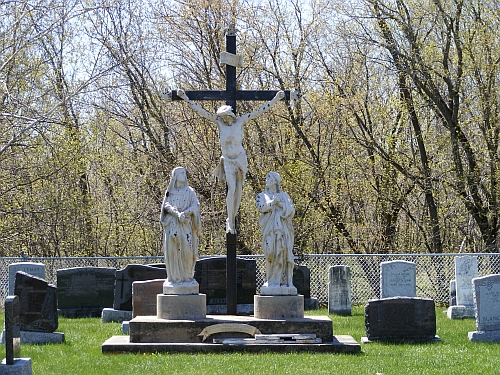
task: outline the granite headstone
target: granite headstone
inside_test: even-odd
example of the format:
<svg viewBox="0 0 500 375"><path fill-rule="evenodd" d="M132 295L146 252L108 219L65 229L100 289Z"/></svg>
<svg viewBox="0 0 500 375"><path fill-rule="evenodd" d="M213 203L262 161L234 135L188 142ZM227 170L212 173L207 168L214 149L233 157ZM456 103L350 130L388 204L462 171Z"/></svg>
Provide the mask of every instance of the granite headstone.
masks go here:
<svg viewBox="0 0 500 375"><path fill-rule="evenodd" d="M328 301L328 310L330 314L351 315L352 311L352 305L351 286L350 281L351 277L350 272L350 267L346 266L338 265L329 267Z"/></svg>
<svg viewBox="0 0 500 375"><path fill-rule="evenodd" d="M103 308L109 308L113 307L116 268L94 267L76 267L57 270L58 302L59 313L64 316L71 317L100 317L102 313Z"/></svg>
<svg viewBox="0 0 500 375"><path fill-rule="evenodd" d="M226 305L226 257L211 257L209 258L200 259L196 262L195 269L195 278L199 284L199 293L206 295L207 305ZM253 304L253 299L256 292L256 261L239 258L238 257L236 262L237 274L237 304Z"/></svg>
<svg viewBox="0 0 500 375"><path fill-rule="evenodd" d="M9 365L14 365L14 359L20 357L20 308L19 297L15 295L6 297L4 308L5 308L5 318L6 364Z"/></svg>
<svg viewBox="0 0 500 375"><path fill-rule="evenodd" d="M436 324L435 305L433 299L428 299L413 297L394 297L389 298L370 300L365 307L365 327L368 341L407 342L428 342L436 340Z"/></svg>
<svg viewBox="0 0 500 375"><path fill-rule="evenodd" d="M473 293L477 332L469 332L469 340L473 342L500 342L500 273L472 279L473 289Z"/></svg>
<svg viewBox="0 0 500 375"><path fill-rule="evenodd" d="M167 279L165 265L157 266L134 264L129 264L124 269L116 271L116 282L114 292L114 299L113 308L116 310L126 310L131 311L133 310L132 301L132 286L133 282L157 279Z"/></svg>
<svg viewBox="0 0 500 375"><path fill-rule="evenodd" d="M455 257L455 269L456 291L456 297L457 305L460 305L468 307L473 307L474 303L472 283L472 279L478 277L478 269L477 256L465 256Z"/></svg>
<svg viewBox="0 0 500 375"><path fill-rule="evenodd" d="M8 295L14 295L15 276L18 271L21 271L26 273L37 277L45 280L45 266L43 263L27 262L20 262L18 263L13 263L8 266L8 272L9 276L8 281Z"/></svg>
<svg viewBox="0 0 500 375"><path fill-rule="evenodd" d="M43 279L33 276L21 271L16 272L15 287L15 293L19 298L20 311L19 322L21 331L46 332L53 333L58 327L57 298L57 287L48 283Z"/></svg>
<svg viewBox="0 0 500 375"><path fill-rule="evenodd" d="M389 261L380 263L380 278L381 298L398 297L396 296L407 297L416 297L416 265L414 262L402 261Z"/></svg>
<svg viewBox="0 0 500 375"><path fill-rule="evenodd" d="M474 318L475 313L474 308L474 302L472 286L472 279L478 276L478 271L477 256L472 256L467 255L463 256L458 256L454 258L455 266L455 286L456 304L449 307L447 313L448 318L453 319Z"/></svg>

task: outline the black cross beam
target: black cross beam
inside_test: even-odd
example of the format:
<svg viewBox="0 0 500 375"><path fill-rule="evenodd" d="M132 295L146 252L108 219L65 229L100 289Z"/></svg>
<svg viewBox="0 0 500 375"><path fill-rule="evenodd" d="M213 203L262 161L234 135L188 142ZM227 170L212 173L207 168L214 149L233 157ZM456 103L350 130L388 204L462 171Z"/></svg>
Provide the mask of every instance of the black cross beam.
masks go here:
<svg viewBox="0 0 500 375"><path fill-rule="evenodd" d="M236 67L226 63L226 90L213 90L185 91L186 95L193 101L224 101L233 108L234 115L237 115L237 101L241 100L246 101L268 101L272 100L278 91L268 90L237 90ZM237 270L236 263L237 241L237 234L226 233L226 248L227 252L226 261L226 294L227 314L232 315L236 315L237 311ZM233 26L226 31L226 53L236 58L236 29ZM183 100L178 96L176 91L172 90L169 94L171 95L170 100ZM285 94L285 100L291 100L290 90L284 90Z"/></svg>

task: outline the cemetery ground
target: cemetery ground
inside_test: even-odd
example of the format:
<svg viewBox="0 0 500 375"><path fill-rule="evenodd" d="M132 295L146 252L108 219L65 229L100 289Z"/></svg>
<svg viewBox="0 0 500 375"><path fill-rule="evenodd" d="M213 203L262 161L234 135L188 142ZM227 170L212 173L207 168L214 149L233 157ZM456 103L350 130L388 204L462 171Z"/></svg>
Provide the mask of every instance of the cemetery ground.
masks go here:
<svg viewBox="0 0 500 375"><path fill-rule="evenodd" d="M101 344L111 336L120 334L120 323L102 323L99 318L59 318L59 331L65 333L66 342L62 344L35 345L21 344L21 357L32 357L33 374L42 375L65 374L75 375L102 374L124 374L128 375L143 374L205 374L329 374L333 373L350 374L455 374L459 373L488 374L498 373L500 366L500 344L472 343L467 339L468 332L475 330L475 319L453 320L446 318L446 307L436 307L437 335L441 338L441 342L421 344L404 344L374 343L362 344L361 354L317 354L313 353L289 354L266 353L262 354L239 353L231 354L101 354ZM334 334L352 335L356 341L360 342L361 337L366 335L364 325L364 306L354 306L352 316L331 315ZM314 311L307 311L306 315L328 315L326 308ZM5 354L5 344L0 348Z"/></svg>

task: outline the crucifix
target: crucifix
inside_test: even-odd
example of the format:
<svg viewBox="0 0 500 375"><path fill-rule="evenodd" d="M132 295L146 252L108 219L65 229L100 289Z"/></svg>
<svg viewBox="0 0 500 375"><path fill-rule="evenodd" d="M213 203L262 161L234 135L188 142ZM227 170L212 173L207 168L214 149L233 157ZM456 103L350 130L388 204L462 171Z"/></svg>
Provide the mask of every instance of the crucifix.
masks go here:
<svg viewBox="0 0 500 375"><path fill-rule="evenodd" d="M288 100L294 99L294 91L250 90L237 90L236 68L242 66L242 56L236 55L236 31L234 27L230 27L226 33L226 51L220 54L220 63L225 65L226 73L226 90L187 91L179 90L173 90L167 93L167 100L184 100L193 109L206 118L218 124L222 155L220 162L215 171L216 176L226 182L227 192L226 203L227 209L226 232L226 294L227 314L236 316L237 308L237 278L236 263L237 241L236 223L235 218L240 204L242 187L247 170L247 160L245 151L242 146L241 142L243 135L243 125L252 119L268 111L274 104L283 99ZM251 113L236 117L236 104L238 100L269 101ZM212 114L205 110L194 102L200 100L212 100L225 101L227 105L220 107L216 114Z"/></svg>

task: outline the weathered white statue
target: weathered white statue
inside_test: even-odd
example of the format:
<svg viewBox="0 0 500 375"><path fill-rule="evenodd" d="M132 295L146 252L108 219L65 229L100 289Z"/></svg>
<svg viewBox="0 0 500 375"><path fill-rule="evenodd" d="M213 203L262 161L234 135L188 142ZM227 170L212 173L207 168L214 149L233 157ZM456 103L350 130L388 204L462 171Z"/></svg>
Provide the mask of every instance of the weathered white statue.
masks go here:
<svg viewBox="0 0 500 375"><path fill-rule="evenodd" d="M161 208L160 221L163 228L163 245L167 275L167 280L164 286L165 291L165 285L173 286L185 284L193 286L199 286L194 277L194 272L195 264L198 258L198 239L201 229L201 222L199 204L195 191L189 186L185 169L181 167L177 167L172 171L171 179L163 200ZM184 294L182 292L174 294Z"/></svg>
<svg viewBox="0 0 500 375"><path fill-rule="evenodd" d="M294 205L288 194L280 189L281 178L279 174L275 172L269 172L266 176L266 184L265 191L257 195L256 206L260 214L259 224L262 235L262 244L266 262L266 282L261 289L261 294L297 294L296 288L293 285L293 277L294 259L293 255L294 233L294 229L292 223L292 219L295 213Z"/></svg>
<svg viewBox="0 0 500 375"><path fill-rule="evenodd" d="M242 196L242 190L247 170L248 163L246 153L242 145L243 133L243 126L251 120L256 118L266 112L276 103L284 98L286 93L279 91L273 99L253 112L236 117L231 106L225 105L219 108L215 115L210 113L194 102L190 100L183 90L177 90L177 95L189 104L190 107L202 116L218 125L222 156L218 165L214 171L215 176L222 181L226 181L227 187L226 207L227 211L226 232L236 234L235 222L235 218L239 208Z"/></svg>

